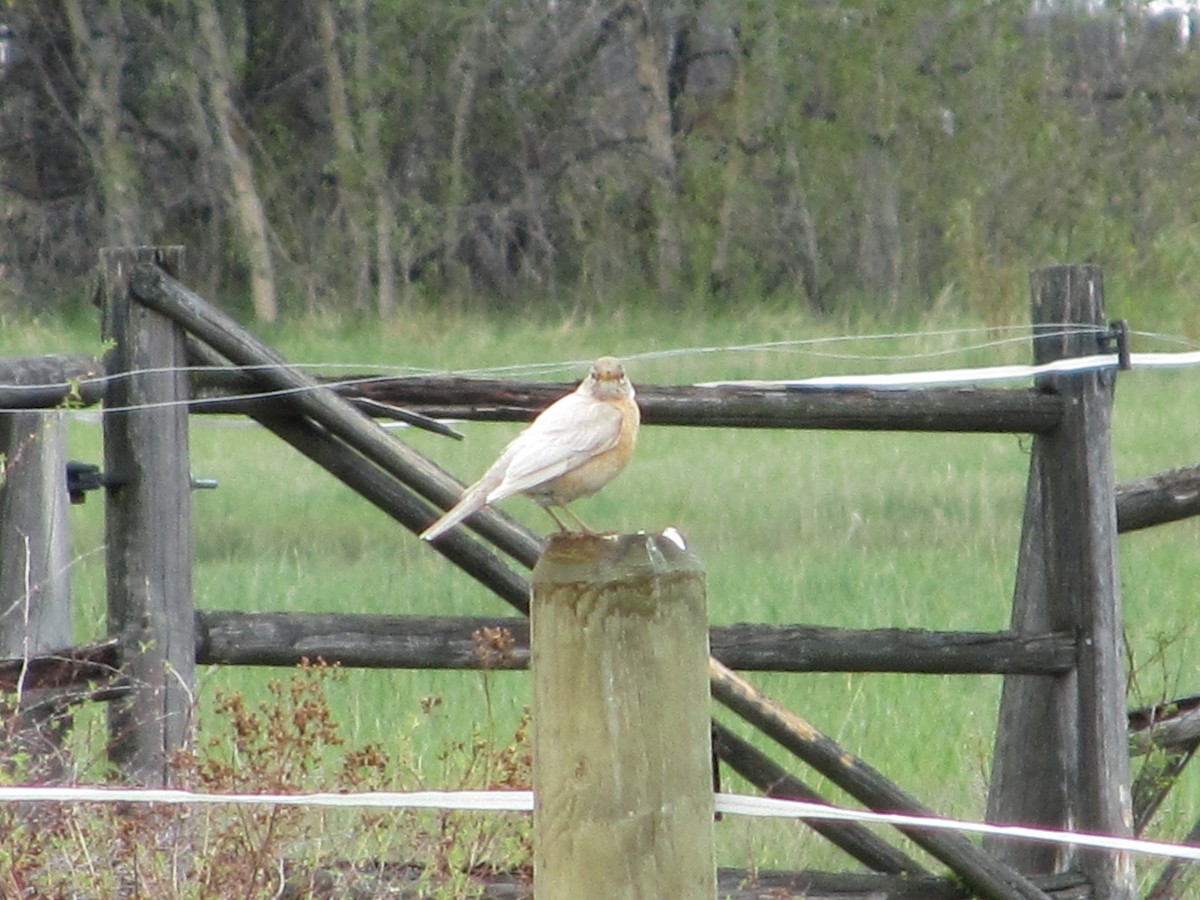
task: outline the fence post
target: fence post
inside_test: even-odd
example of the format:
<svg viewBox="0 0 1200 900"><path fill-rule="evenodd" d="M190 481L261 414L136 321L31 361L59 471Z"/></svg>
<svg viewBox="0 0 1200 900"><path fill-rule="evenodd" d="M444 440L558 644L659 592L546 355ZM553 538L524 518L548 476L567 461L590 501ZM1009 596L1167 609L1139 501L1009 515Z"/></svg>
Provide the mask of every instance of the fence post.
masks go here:
<svg viewBox="0 0 1200 900"><path fill-rule="evenodd" d="M591 898L712 897L716 895L706 593L703 567L674 531L658 535L556 535L534 568L531 585L531 661L533 684L534 880L538 900L587 900Z"/></svg>
<svg viewBox="0 0 1200 900"><path fill-rule="evenodd" d="M170 783L168 755L185 745L190 729L194 679L194 615L191 578L191 531L186 360L183 331L168 318L141 305L130 294L127 281L134 265L153 262L177 276L183 262L183 247L105 248L100 255L103 283L103 337L114 342L105 364L110 379L104 399L104 460L108 480L106 503L106 549L109 633L119 637L124 674L132 686L128 696L109 705L110 757L130 781L150 786Z"/></svg>
<svg viewBox="0 0 1200 900"><path fill-rule="evenodd" d="M0 452L3 456L3 473L0 479L0 658L24 658L71 645L71 632L65 436L61 412L33 410L0 414ZM14 750L30 754L31 775L42 781L60 777L59 751L64 712L49 703L44 691L19 692L19 702L4 739L8 757Z"/></svg>
<svg viewBox="0 0 1200 900"><path fill-rule="evenodd" d="M1077 667L1063 676L1009 676L1004 681L988 809L989 820L1121 835L1132 833L1121 604L1117 567L1115 490L1110 427L1115 376L1112 370L1045 377L1038 386L1059 393L1065 399L1063 420L1058 429L1034 439L1013 609L1012 629L1025 634L1066 631L1077 635ZM1105 329L1102 278L1098 267L1058 266L1034 272L1031 278L1035 362L1100 353ZM989 840L988 849L1026 874L1080 869L1091 879L1094 896L1116 899L1134 897L1133 871L1128 855Z"/></svg>

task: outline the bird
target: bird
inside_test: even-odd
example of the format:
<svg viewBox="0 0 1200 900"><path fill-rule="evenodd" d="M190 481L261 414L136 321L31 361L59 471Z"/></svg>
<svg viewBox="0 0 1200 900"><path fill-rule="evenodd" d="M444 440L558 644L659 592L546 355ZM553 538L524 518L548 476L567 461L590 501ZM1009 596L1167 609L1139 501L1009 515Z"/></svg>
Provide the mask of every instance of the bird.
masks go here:
<svg viewBox="0 0 1200 900"><path fill-rule="evenodd" d="M632 385L619 358L608 356L597 359L577 389L549 406L503 450L500 456L479 480L466 489L456 504L419 535L424 540L433 541L485 506L519 493L532 497L547 511L562 534L571 531L554 512L556 508L569 515L584 533L593 533L567 506L571 501L597 493L623 470L631 458L638 437L640 415Z"/></svg>

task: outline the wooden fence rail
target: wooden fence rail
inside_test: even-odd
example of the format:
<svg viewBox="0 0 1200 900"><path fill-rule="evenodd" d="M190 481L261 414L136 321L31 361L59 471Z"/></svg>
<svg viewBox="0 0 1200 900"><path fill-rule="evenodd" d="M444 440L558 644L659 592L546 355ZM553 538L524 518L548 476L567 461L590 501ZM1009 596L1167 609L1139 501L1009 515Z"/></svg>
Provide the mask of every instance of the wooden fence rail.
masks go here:
<svg viewBox="0 0 1200 900"><path fill-rule="evenodd" d="M197 613L197 659L200 664L289 666L318 658L344 666L374 668L476 669L480 668L521 669L528 664L529 626L525 618L392 616L322 613L276 613L205 611ZM712 655L731 668L746 671L795 672L879 672L945 674L1066 674L1075 667L1075 638L1067 633L1025 636L1009 632L936 632L917 629L880 629L864 630L798 625L739 624L713 627L710 632ZM502 660L481 661L475 651L474 634L484 628L509 631L514 641L511 655Z"/></svg>
<svg viewBox="0 0 1200 900"><path fill-rule="evenodd" d="M93 357L80 354L64 354L0 359L0 409L7 410L31 409L54 409L69 405L89 406L101 401L104 391L103 364Z"/></svg>
<svg viewBox="0 0 1200 900"><path fill-rule="evenodd" d="M1055 429L1062 416L1062 401L1053 394L1024 389L936 388L909 391L818 387L783 390L731 385L718 387L637 385L643 424L704 427L914 431L918 432L1045 433ZM337 393L350 398L362 398L438 418L489 421L524 421L570 390L575 385L426 376L395 378L362 375L360 383L346 384L350 377L338 379ZM262 393L257 377L202 372L196 376L196 413L246 413L279 407L276 402L259 398L239 400L238 393Z"/></svg>

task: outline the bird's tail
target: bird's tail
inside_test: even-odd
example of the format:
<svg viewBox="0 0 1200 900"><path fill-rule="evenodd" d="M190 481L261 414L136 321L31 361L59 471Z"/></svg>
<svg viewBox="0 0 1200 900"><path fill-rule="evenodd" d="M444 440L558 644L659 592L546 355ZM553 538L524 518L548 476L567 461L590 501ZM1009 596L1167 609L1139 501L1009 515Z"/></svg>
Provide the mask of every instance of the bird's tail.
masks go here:
<svg viewBox="0 0 1200 900"><path fill-rule="evenodd" d="M421 540L432 541L453 528L465 519L486 505L488 486L480 482L467 489L459 501L436 521L420 534Z"/></svg>

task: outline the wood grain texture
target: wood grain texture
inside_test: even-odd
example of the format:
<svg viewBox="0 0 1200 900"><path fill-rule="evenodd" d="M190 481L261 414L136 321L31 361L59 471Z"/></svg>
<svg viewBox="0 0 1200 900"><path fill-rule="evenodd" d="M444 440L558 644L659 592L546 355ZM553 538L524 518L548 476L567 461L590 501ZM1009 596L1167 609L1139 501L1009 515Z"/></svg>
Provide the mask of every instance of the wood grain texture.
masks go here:
<svg viewBox="0 0 1200 900"><path fill-rule="evenodd" d="M1044 377L1038 387L1061 396L1065 404L1062 425L1034 440L1012 620L1014 632L1070 631L1077 634L1079 661L1076 673L1052 679L1017 676L1005 678L988 809L989 821L1008 821L1126 836L1132 833L1121 604L1116 551L1117 523L1111 441L1111 412L1115 374L1108 371ZM1034 356L1037 363L1095 353L1105 328L1101 273L1092 266L1055 266L1031 275L1031 305L1035 332ZM1134 897L1133 869L1127 854L1047 848L1013 842L986 841L993 853L1024 871L1045 873L1078 867L1091 879L1096 895L1117 900ZM1064 323L1095 328L1063 329Z"/></svg>
<svg viewBox="0 0 1200 900"><path fill-rule="evenodd" d="M110 756L129 780L150 787L169 783L168 756L184 746L190 732L194 681L194 624L191 570L191 479L188 444L188 397L183 332L171 319L141 305L130 295L129 277L136 265L150 263L178 273L183 261L183 248L144 248L102 250L103 298L103 337L114 342L104 364L113 378L107 384L103 422L105 471L111 482L106 488L105 519L109 633L118 637L130 692L109 707Z"/></svg>
<svg viewBox="0 0 1200 900"><path fill-rule="evenodd" d="M716 897L708 680L707 608L704 573L697 558L662 535L611 536L555 535L535 568L532 581L531 620L533 700L534 875L536 895L544 900L673 897Z"/></svg>

